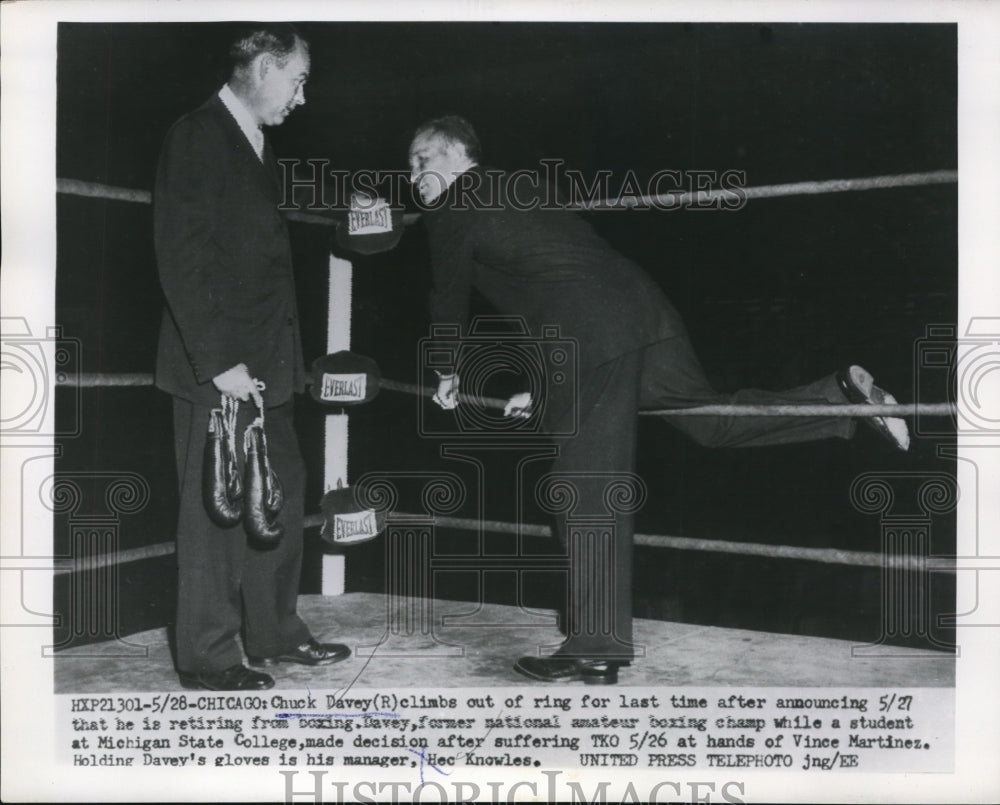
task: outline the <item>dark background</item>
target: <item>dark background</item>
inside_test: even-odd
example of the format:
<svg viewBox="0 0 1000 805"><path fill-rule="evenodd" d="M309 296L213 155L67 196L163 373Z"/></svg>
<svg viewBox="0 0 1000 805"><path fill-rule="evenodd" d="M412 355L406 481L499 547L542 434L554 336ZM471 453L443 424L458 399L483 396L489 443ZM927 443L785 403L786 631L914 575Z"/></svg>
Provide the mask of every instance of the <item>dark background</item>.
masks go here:
<svg viewBox="0 0 1000 805"><path fill-rule="evenodd" d="M957 168L957 39L954 25L304 23L300 27L313 49L307 104L269 134L277 156L326 160L339 169L405 170L409 135L422 120L446 112L461 112L478 128L487 163L512 170L557 157L586 176L610 169L613 189L629 169L642 179L659 170L743 170L748 186ZM952 325L957 319L957 191L949 185L752 201L741 211L603 212L587 214L596 229L655 276L684 316L708 375L720 389L794 386L856 361L901 400L944 401L947 384L918 368L917 351L929 325ZM854 441L717 452L697 447L659 420L642 419L639 470L651 493L638 521L639 532L871 551L881 550L880 519L851 506L850 483L864 472L954 473L954 461L938 458L938 447L954 442L945 422L934 423L942 433L918 436L908 455L894 453L864 431ZM150 190L160 143L171 123L222 86L231 26L224 24L62 24L58 34L57 175L61 177ZM882 635L880 571L679 551L637 549L635 609L637 616L873 641ZM162 300L156 276L149 206L60 195L58 205L57 313L65 335L80 340L83 372L151 372ZM172 540L176 505L169 399L153 389L83 391L80 436L62 440L58 471L135 471L149 480L153 496L143 511L121 517L121 549ZM386 377L417 381L418 339L427 335L428 258L423 229L410 226L395 251L355 259L353 349L376 358ZM386 392L351 416L351 475L392 470L450 470L473 482L467 467L438 457L442 441L419 437L415 399ZM171 621L176 572L170 556L118 567L116 630L122 635ZM307 363L325 350L327 227L291 224ZM322 492L322 411L306 400L298 413L314 512ZM348 556L348 590L382 590L384 549L378 541L354 549ZM501 457L487 465L486 518L514 520L511 462ZM515 602L514 588L499 582L483 593L472 575L440 584L434 594ZM935 576L929 590L934 615L954 611L954 577ZM319 592L320 540L308 532L303 592ZM931 551L954 552L954 515L933 518ZM58 577L55 607L66 615L83 585ZM471 534L444 532L435 548L442 553L469 551ZM107 637L107 630L65 627L56 636L67 644ZM69 523L56 515L55 550L67 551ZM892 635L893 642L927 646L927 631ZM75 396L62 391L58 408L64 420L74 414ZM486 551L509 551L510 543L491 535ZM933 626L933 639L950 643L950 631ZM551 604L544 594L529 591L532 604ZM918 513L914 494L898 505ZM545 522L529 508L526 520Z"/></svg>

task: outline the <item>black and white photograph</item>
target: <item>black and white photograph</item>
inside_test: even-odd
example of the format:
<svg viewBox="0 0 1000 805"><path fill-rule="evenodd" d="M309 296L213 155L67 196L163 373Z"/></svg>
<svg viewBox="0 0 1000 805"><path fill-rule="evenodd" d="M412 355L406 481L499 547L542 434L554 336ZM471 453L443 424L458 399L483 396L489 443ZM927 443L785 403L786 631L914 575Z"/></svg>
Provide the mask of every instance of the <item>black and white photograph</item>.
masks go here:
<svg viewBox="0 0 1000 805"><path fill-rule="evenodd" d="M3 334L3 794L5 801L573 801L606 802L992 801L997 791L1000 544L996 543L1000 378L996 216L999 13L974 3L889 6L827 3L663 4L662 9L444 4L431 10L329 3L26 3L3 10Z"/></svg>

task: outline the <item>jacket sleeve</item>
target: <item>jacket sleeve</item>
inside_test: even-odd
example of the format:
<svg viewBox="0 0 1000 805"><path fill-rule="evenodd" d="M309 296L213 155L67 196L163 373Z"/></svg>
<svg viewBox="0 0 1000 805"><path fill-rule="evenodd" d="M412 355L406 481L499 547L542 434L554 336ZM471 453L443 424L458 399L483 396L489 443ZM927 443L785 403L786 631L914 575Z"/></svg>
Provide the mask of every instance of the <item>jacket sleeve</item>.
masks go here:
<svg viewBox="0 0 1000 805"><path fill-rule="evenodd" d="M154 194L154 240L160 279L169 309L179 331L198 382L206 382L240 362L242 358L229 336L231 312L227 307L227 286L239 281L218 245L217 236L219 216L225 213L222 202L226 179L224 168L219 165L226 152L223 134L193 117L181 119L169 132L161 154Z"/></svg>
<svg viewBox="0 0 1000 805"><path fill-rule="evenodd" d="M433 284L429 301L429 312L432 325L457 324L461 335L467 334L470 312L470 299L475 271L474 241L470 227L472 222L467 214L463 216L449 210L441 213L440 219L434 222L430 235Z"/></svg>

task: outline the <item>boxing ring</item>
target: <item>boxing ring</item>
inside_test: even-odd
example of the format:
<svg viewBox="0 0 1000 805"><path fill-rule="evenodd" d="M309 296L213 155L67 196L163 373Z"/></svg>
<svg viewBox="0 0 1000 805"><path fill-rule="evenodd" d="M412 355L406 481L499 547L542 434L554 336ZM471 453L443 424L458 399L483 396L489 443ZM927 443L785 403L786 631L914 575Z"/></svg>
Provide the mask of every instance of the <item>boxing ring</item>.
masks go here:
<svg viewBox="0 0 1000 805"><path fill-rule="evenodd" d="M932 636L929 588L931 577L955 575L955 556L931 554L930 537L933 517L953 509L958 490L944 476L926 481L918 491L923 513L900 518L889 513L885 480L874 473L856 477L849 494L856 509L881 517L881 552L641 533L635 535L636 546L879 570L882 576L882 637L868 647L832 639L773 634L636 619L636 641L647 646L669 649L665 654L650 647L629 675L627 684L803 684L886 685L903 673L911 685L953 685L952 649ZM423 491L424 512L403 512L395 504L395 472L373 480L381 484L374 500L386 515L386 594L343 593L344 552L323 555L322 596L301 596L301 610L308 621L337 624L330 636L356 645L358 659L378 657L379 663L365 662L365 684L395 683L408 678L409 659L472 657L468 678L447 682L460 685L524 684L509 668L510 642L537 645L541 628L550 643L558 643L553 615L482 602L472 614L469 603L433 601L433 617L428 617L432 573L455 566L432 552L434 529L503 534L534 542L552 535L550 526L457 516L451 498L456 491L427 483ZM93 691L121 689L121 681L107 665L137 655L160 660L143 666L143 680L129 679L130 690L163 690L177 686L163 630L121 637L111 622L98 616L71 628L109 639L87 646L66 648L57 655L74 658L72 676L56 667L56 688ZM72 555L54 559L54 574L69 577L71 602L94 597L93 588L117 584L118 567L173 554L174 541L120 550L115 529L104 530L84 524L72 537ZM964 413L952 402L919 402L887 405L715 405L679 410L641 411L642 416L669 417L706 415L958 418ZM957 171L932 172L743 188L748 200L957 183ZM330 253L328 282L327 353L351 349L352 264ZM342 411L325 415L323 489L330 490L349 477L347 462L350 415ZM84 393L89 389L151 387L152 373L101 373L57 377L57 385ZM68 179L57 179L58 194L150 205L150 192ZM428 398L434 391L419 384L382 377L379 389L394 394ZM715 190L642 199L683 206L712 199ZM282 667L279 681L290 686L309 681L316 670ZM288 219L317 226L336 225L331 218L292 210ZM507 562L507 568L566 567L528 556L521 562ZM491 408L503 407L503 400L465 396L465 402ZM896 637L915 638L922 648L892 646ZM358 669L344 666L330 672L348 682ZM323 525L322 513L306 516L307 530ZM385 624L385 635L372 642L371 623ZM598 201L584 206L587 210L614 209L613 203ZM597 528L613 527L614 514ZM895 659L888 669L881 660L889 655ZM412 224L419 216L406 215L405 224ZM765 676L752 666L764 662Z"/></svg>

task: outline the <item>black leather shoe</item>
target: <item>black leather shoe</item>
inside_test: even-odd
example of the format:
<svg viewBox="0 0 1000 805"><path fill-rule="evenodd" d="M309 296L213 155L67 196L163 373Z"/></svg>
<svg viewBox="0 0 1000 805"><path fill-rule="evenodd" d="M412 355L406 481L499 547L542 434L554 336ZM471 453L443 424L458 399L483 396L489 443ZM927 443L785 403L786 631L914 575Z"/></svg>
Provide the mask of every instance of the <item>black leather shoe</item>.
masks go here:
<svg viewBox="0 0 1000 805"><path fill-rule="evenodd" d="M187 689L201 689L227 691L256 690L264 690L272 688L275 684L273 678L266 674L254 671L241 664L216 672L180 672L179 676L182 686Z"/></svg>
<svg viewBox="0 0 1000 805"><path fill-rule="evenodd" d="M537 657L529 656L520 658L514 665L514 669L523 675L540 681L551 682L562 682L582 680L587 684L617 684L619 667L628 663L623 661L596 659L587 659L555 656L547 657Z"/></svg>
<svg viewBox="0 0 1000 805"><path fill-rule="evenodd" d="M249 661L251 665L258 667L272 667L284 662L289 662L312 666L329 665L347 659L351 653L350 648L346 645L334 643L320 643L311 637L308 641L286 653L270 657L250 657Z"/></svg>
<svg viewBox="0 0 1000 805"><path fill-rule="evenodd" d="M852 365L837 372L837 382L842 392L849 402L856 404L896 404L896 400L892 395L875 385L872 375L860 366ZM864 424L872 429L882 438L898 449L904 451L908 450L910 439L906 421L897 417L876 417L868 416L859 418Z"/></svg>

